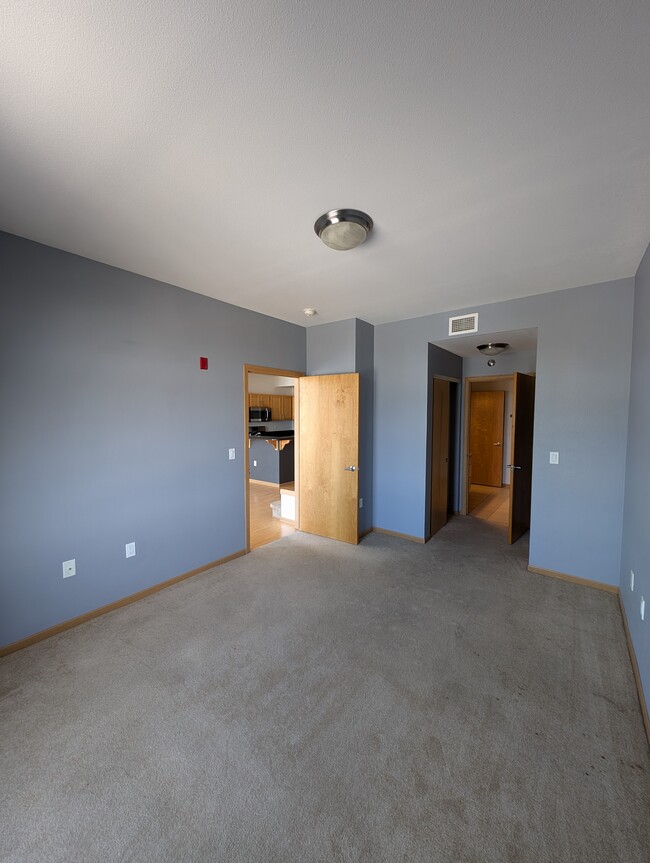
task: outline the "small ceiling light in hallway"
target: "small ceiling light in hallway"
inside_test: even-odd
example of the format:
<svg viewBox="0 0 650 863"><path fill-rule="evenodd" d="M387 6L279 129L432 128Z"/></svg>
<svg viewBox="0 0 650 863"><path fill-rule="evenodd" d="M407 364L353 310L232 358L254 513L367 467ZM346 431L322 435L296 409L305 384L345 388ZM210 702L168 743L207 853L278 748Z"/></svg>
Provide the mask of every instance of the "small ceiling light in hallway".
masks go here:
<svg viewBox="0 0 650 863"><path fill-rule="evenodd" d="M490 356L496 356L502 353L509 347L509 343L493 343L489 343L477 346L477 348L483 355Z"/></svg>

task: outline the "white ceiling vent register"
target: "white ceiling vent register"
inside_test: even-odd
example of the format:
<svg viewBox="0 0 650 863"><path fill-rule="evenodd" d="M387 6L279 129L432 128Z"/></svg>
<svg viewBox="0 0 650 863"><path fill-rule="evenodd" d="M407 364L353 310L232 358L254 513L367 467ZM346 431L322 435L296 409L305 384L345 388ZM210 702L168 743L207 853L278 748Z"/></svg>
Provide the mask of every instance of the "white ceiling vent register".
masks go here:
<svg viewBox="0 0 650 863"><path fill-rule="evenodd" d="M476 333L478 332L478 313L473 313L468 315L458 316L449 318L449 335Z"/></svg>

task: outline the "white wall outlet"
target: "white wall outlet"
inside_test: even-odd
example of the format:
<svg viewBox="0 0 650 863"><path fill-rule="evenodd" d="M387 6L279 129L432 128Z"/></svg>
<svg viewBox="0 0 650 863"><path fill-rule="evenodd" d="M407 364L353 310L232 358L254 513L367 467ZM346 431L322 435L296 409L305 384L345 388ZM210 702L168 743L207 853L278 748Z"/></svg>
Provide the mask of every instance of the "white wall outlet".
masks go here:
<svg viewBox="0 0 650 863"><path fill-rule="evenodd" d="M363 507L363 498L360 497L359 500L359 509L362 509Z"/></svg>
<svg viewBox="0 0 650 863"><path fill-rule="evenodd" d="M76 560L74 559L63 562L62 567L63 577L64 579L76 575Z"/></svg>
<svg viewBox="0 0 650 863"><path fill-rule="evenodd" d="M125 545L126 558L132 557L136 555L136 542L130 542Z"/></svg>
<svg viewBox="0 0 650 863"><path fill-rule="evenodd" d="M642 595L640 602L640 614L642 622L644 620L645 608L645 600L643 596Z"/></svg>
<svg viewBox="0 0 650 863"><path fill-rule="evenodd" d="M254 460L253 462L253 466L256 467L257 467L257 460Z"/></svg>
<svg viewBox="0 0 650 863"><path fill-rule="evenodd" d="M236 452L235 448L231 448L230 447L228 456L229 460L235 460L236 456Z"/></svg>
<svg viewBox="0 0 650 863"><path fill-rule="evenodd" d="M552 464L559 464L559 452L554 452L552 450L549 454L549 463Z"/></svg>
<svg viewBox="0 0 650 863"><path fill-rule="evenodd" d="M633 591L634 589L634 585L635 575L633 570L630 570L630 590Z"/></svg>

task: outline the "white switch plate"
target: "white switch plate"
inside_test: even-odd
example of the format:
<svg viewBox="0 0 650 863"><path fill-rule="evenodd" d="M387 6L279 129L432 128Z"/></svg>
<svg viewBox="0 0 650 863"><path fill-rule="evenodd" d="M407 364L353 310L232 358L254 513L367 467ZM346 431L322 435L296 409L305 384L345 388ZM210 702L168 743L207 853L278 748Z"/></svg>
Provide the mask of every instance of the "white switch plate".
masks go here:
<svg viewBox="0 0 650 863"><path fill-rule="evenodd" d="M641 597L640 606L640 614L642 622L644 620L645 608L645 600L643 596Z"/></svg>
<svg viewBox="0 0 650 863"><path fill-rule="evenodd" d="M634 589L634 585L635 575L633 570L630 570L630 590L633 591Z"/></svg>
<svg viewBox="0 0 650 863"><path fill-rule="evenodd" d="M253 466L256 467L257 465L257 460L254 460L253 462Z"/></svg>
<svg viewBox="0 0 650 863"><path fill-rule="evenodd" d="M126 558L132 557L136 555L136 542L130 542L125 545Z"/></svg>
<svg viewBox="0 0 650 863"><path fill-rule="evenodd" d="M552 464L559 464L559 452L550 452L549 455L549 463Z"/></svg>
<svg viewBox="0 0 650 863"><path fill-rule="evenodd" d="M63 579L76 575L76 559L66 561L62 563Z"/></svg>
<svg viewBox="0 0 650 863"><path fill-rule="evenodd" d="M359 509L362 509L363 507L363 498L359 498Z"/></svg>
<svg viewBox="0 0 650 863"><path fill-rule="evenodd" d="M235 460L236 456L236 453L235 448L230 448L229 451L229 460Z"/></svg>

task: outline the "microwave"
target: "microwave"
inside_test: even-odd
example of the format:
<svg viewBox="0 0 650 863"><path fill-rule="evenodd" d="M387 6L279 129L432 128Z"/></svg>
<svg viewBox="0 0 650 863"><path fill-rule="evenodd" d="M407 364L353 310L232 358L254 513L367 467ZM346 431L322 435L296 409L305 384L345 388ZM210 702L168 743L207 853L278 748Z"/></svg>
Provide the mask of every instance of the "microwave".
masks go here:
<svg viewBox="0 0 650 863"><path fill-rule="evenodd" d="M249 422L266 422L271 421L271 409L263 407L249 407Z"/></svg>

